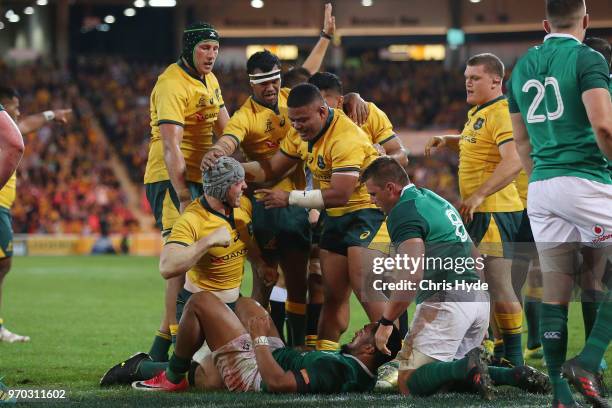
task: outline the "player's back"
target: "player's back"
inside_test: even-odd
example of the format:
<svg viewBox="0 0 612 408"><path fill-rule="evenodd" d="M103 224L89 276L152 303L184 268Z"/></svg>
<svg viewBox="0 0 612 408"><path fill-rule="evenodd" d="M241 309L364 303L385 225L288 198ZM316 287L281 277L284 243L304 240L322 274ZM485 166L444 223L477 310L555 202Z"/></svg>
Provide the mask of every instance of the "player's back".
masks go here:
<svg viewBox="0 0 612 408"><path fill-rule="evenodd" d="M599 149L582 100L582 94L587 90L603 86L608 87L609 81L608 72L605 61L601 55L581 43L573 36L562 34L549 34L542 45L531 48L517 63L513 71L509 87L510 112L515 113L520 111L527 128L532 148L532 157L535 165L530 181L542 180L560 176L574 176L606 183L610 183L610 177L606 169L607 162Z"/></svg>

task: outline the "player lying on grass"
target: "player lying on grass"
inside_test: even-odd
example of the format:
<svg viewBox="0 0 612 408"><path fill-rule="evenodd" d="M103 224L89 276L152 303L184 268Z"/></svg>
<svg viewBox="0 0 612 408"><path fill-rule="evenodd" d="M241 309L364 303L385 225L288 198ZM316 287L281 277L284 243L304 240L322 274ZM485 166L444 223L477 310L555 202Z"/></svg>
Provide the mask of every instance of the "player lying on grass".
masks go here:
<svg viewBox="0 0 612 408"><path fill-rule="evenodd" d="M493 397L493 385L513 385L531 392L546 393L550 387L547 376L530 367L522 366L511 368L489 367L481 345L489 323L490 302L486 287L479 288L480 278L476 267L458 269L459 261L464 266L470 258L477 264L479 258L456 209L448 202L431 191L417 187L411 183L405 170L392 158L386 156L375 159L361 176L360 181L364 183L372 201L387 214L387 229L398 255L413 259L424 258L428 266L430 259L455 259L451 266L423 267L423 261L407 274L400 270L392 271L397 278L406 278L420 290L392 291L391 302L387 303L375 336L377 347L385 353L389 353L385 346L392 331L392 324L416 297L417 306L411 328L398 355L399 367L398 383L401 394L430 395L457 381L465 383L468 389L476 389L487 401ZM471 289L465 289L457 284L470 285Z"/></svg>
<svg viewBox="0 0 612 408"><path fill-rule="evenodd" d="M393 327L386 345L390 355L384 354L376 349L374 336L379 323L369 323L356 333L351 342L342 346L339 352L303 351L285 347L268 314L258 303L249 298L240 298L236 305L235 313L211 293L201 292L193 295L187 304L180 322L175 354L181 357L168 363L153 363L146 354L140 353L110 369L102 378L101 385L125 384L135 381L132 385L134 389L150 391L183 391L191 384L202 390L257 391L295 393L317 393L362 392L372 391L376 382L376 374L378 367L392 359L401 347L401 338L397 329ZM191 357L200 348L205 340L212 351L199 365L191 362Z"/></svg>

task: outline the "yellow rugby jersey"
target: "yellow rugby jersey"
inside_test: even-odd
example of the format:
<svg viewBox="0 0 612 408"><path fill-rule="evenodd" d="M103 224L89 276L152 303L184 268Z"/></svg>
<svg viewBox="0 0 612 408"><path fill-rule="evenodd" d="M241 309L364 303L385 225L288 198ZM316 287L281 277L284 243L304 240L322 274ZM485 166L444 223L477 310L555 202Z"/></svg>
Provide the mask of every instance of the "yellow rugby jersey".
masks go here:
<svg viewBox="0 0 612 408"><path fill-rule="evenodd" d="M262 161L271 158L279 148L281 140L286 136L291 127L287 113L287 99L290 89L282 88L279 93L277 111L264 106L254 100L252 96L248 98L238 111L233 114L223 133L236 139L249 161ZM305 188L305 177L302 166L298 166L295 172L290 176L285 178L273 187L287 191Z"/></svg>
<svg viewBox="0 0 612 408"><path fill-rule="evenodd" d="M2 189L0 189L0 206L5 208L10 209L15 200L16 196L16 172L13 172L12 176L10 177L8 181Z"/></svg>
<svg viewBox="0 0 612 408"><path fill-rule="evenodd" d="M524 169L522 169L514 181L521 201L524 207L527 208L527 200L528 184L529 178L526 173Z"/></svg>
<svg viewBox="0 0 612 408"><path fill-rule="evenodd" d="M280 146L281 152L290 157L305 161L313 175L314 181L319 183L321 190L330 188L332 174L339 172L359 172L367 167L378 155L366 134L349 118L340 111L335 109L330 109L329 118L321 132L316 138L308 142L302 140L297 132L293 128L282 141ZM359 183L351 195L347 204L342 207L325 209L328 216L340 216L363 208L377 208L371 202L364 184Z"/></svg>
<svg viewBox="0 0 612 408"><path fill-rule="evenodd" d="M492 174L501 160L501 156L499 152L499 146L513 140L513 134L507 99L503 95L481 106L474 106L468 113L468 119L461 134L460 144L459 183L461 197L465 199L472 195ZM480 206L476 208L475 212L505 212L520 211L524 209L514 182L499 191L488 196Z"/></svg>
<svg viewBox="0 0 612 408"><path fill-rule="evenodd" d="M368 102L369 113L365 123L360 128L369 136L372 144L382 144L392 139L395 135L392 124L385 113L372 102Z"/></svg>
<svg viewBox="0 0 612 408"><path fill-rule="evenodd" d="M145 184L161 181L170 180L163 157L163 146L159 125L166 123L181 125L184 131L180 147L185 159L186 167L186 181L201 182L200 164L204 153L212 146L213 126L224 103L218 81L213 73L206 74L202 80L188 73L181 62L172 64L160 75L152 92L150 100L151 126L151 137L147 164L144 179Z"/></svg>
<svg viewBox="0 0 612 408"><path fill-rule="evenodd" d="M208 235L218 228L224 226L229 230L232 237L232 243L228 248L220 247L212 247L187 273L187 277L197 286L208 291L214 291L232 289L241 286L245 259L247 252L246 246L252 235L252 228L251 223L252 209L250 200L242 196L240 208L235 208L229 217L212 209L202 195L190 204L174 225L170 236L166 244L175 243L188 246Z"/></svg>

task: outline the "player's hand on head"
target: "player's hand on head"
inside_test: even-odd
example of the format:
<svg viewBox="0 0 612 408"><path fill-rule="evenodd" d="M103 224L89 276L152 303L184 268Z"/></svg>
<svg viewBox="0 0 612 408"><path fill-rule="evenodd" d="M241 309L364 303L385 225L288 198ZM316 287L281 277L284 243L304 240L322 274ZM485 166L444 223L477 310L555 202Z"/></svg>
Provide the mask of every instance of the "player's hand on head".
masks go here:
<svg viewBox="0 0 612 408"><path fill-rule="evenodd" d="M391 351L387 348L386 344L392 333L393 329L392 325L387 326L379 325L375 334L375 342L377 349L384 353L384 354L391 355Z"/></svg>
<svg viewBox="0 0 612 408"><path fill-rule="evenodd" d="M215 166L219 158L225 155L224 152L217 148L213 148L204 154L201 162L200 169L201 171L205 171Z"/></svg>
<svg viewBox="0 0 612 408"><path fill-rule="evenodd" d="M216 246L229 247L232 239L230 234L227 228L223 226L216 229L211 233L210 238L210 242L212 246Z"/></svg>
<svg viewBox="0 0 612 408"><path fill-rule="evenodd" d="M433 136L427 143L425 147L425 151L424 152L425 156L430 156L433 148L440 148L444 146L445 146L446 142L444 137L442 136Z"/></svg>
<svg viewBox="0 0 612 408"><path fill-rule="evenodd" d="M325 6L323 31L327 34L331 36L335 34L336 27L335 22L335 18L332 14L333 9L331 3L326 3Z"/></svg>
<svg viewBox="0 0 612 408"><path fill-rule="evenodd" d="M359 94L355 93L350 93L345 96L343 109L349 118L354 122L360 126L364 124L368 118L369 112L369 108L367 103Z"/></svg>
<svg viewBox="0 0 612 408"><path fill-rule="evenodd" d="M275 208L283 208L289 206L289 192L281 190L263 189L255 190L255 194L263 194L263 197L256 199L260 202L263 202L266 209Z"/></svg>
<svg viewBox="0 0 612 408"><path fill-rule="evenodd" d="M376 150L380 156L387 156L386 151L380 144L376 143L377 144L373 144L373 146Z"/></svg>
<svg viewBox="0 0 612 408"><path fill-rule="evenodd" d="M58 110L54 110L53 112L55 116L54 120L60 122L64 124L67 124L70 119L72 115L72 109L60 109Z"/></svg>

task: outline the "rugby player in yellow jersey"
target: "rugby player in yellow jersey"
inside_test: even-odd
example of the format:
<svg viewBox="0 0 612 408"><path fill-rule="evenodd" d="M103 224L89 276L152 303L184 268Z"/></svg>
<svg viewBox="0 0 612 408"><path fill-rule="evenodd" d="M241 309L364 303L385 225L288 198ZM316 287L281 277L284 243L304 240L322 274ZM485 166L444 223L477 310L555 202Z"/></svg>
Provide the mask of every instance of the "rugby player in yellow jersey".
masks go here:
<svg viewBox="0 0 612 408"><path fill-rule="evenodd" d="M358 182L359 172L378 156L367 135L342 112L328 107L317 88L311 84L300 84L291 91L287 99L288 117L293 128L281 142L280 149L269 160L244 164L248 180L259 182L281 179L286 172L301 161L305 161L320 189L305 191L300 190L264 189L256 190L266 208L282 208L292 205L304 208L325 209L327 214L320 237L321 259L325 297L319 322L319 332L318 349L336 349L339 336L347 329L349 313L349 298L352 287L372 321L380 317L385 303L365 298L361 290L367 263L366 257L372 254L367 248L374 240L379 239L379 232L386 233L383 213L371 204L365 187Z"/></svg>
<svg viewBox="0 0 612 408"><path fill-rule="evenodd" d="M22 135L12 118L4 111L4 107L0 104L0 189L4 187L14 173L23 155L24 147Z"/></svg>
<svg viewBox="0 0 612 408"><path fill-rule="evenodd" d="M396 135L393 129L393 126L385 113L381 110L372 102L368 102L368 115L364 123L360 126L370 138L372 144L379 146L384 150L385 154L393 158L405 168L408 163L406 151L401 141ZM330 108L342 110L344 106L343 87L342 83L338 76L329 72L321 72L313 74L307 81L318 88Z"/></svg>
<svg viewBox="0 0 612 408"><path fill-rule="evenodd" d="M16 196L16 173L14 170L7 183L0 190L0 305L2 296L2 284L4 279L10 270L12 262L13 247L12 243L13 235L11 214L10 210ZM7 87L0 87L0 104L3 105L6 112L17 125L19 130L23 135L37 130L44 126L47 122L55 120L61 123L67 123L71 113L71 109L51 110L28 116L22 119L19 107L19 95L14 89ZM13 333L4 327L2 318L0 316L0 342L25 342L30 340L29 336L24 336Z"/></svg>
<svg viewBox="0 0 612 408"><path fill-rule="evenodd" d="M263 262L257 246L252 241L252 209L250 200L242 195L247 187L243 168L234 158L224 157L219 159L215 166L203 173L203 194L191 202L174 224L172 231L162 250L159 267L161 275L166 279L187 275L184 286L176 301L177 321L181 320L184 306L194 293L209 292L233 310L239 297L246 257L264 273L276 274L276 269L269 267ZM169 363L152 361L146 353L139 353L131 357L130 361L139 361L141 371L150 375L144 378L152 378L159 368L167 365L175 370L188 370L192 354L184 359L174 351ZM100 385L107 386L117 383L116 372L125 364L121 364L108 370L100 381ZM179 345L182 337L178 335Z"/></svg>
<svg viewBox="0 0 612 408"><path fill-rule="evenodd" d="M219 51L219 34L210 24L198 22L187 27L183 34L183 49L179 60L169 66L158 78L150 98L151 126L151 137L144 179L146 194L156 220L156 226L160 229L164 240L169 236L173 225L182 210L201 194L201 178L200 163L203 155L213 144L213 130L219 137L229 118L217 79L212 70ZM168 279L165 300L165 314L150 352L154 360L166 361L172 333L178 327L175 317L176 298L184 282L184 276Z"/></svg>
<svg viewBox="0 0 612 408"><path fill-rule="evenodd" d="M473 106L468 113L468 118L461 135L436 136L429 141L426 147L426 154L430 153L432 147L448 146L459 150L459 184L462 201L460 211L469 234L482 253L488 255L485 272L494 303L494 317L503 339L504 357L517 366L523 364L521 345L522 309L513 287L511 272L511 247L516 238L524 208L513 180L515 179L522 167L514 141L507 100L502 92L502 81L504 74L504 65L494 54L480 54L469 58L465 72L467 102Z"/></svg>

